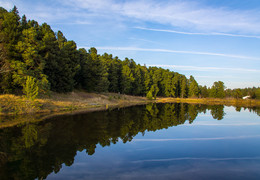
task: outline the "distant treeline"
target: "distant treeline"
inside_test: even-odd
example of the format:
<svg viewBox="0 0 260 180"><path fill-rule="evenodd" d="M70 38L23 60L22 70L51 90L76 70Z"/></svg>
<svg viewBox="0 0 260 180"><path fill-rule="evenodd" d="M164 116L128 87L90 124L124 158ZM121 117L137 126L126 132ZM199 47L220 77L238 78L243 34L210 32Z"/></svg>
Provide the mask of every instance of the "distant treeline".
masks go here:
<svg viewBox="0 0 260 180"><path fill-rule="evenodd" d="M61 31L55 33L50 26L45 23L39 25L37 21L31 20L27 20L24 14L21 19L16 6L9 12L0 6L0 93L9 93L20 94L26 83L28 77L33 78L37 84L40 93L45 93L51 91L63 93L72 91L76 89L84 90L90 92L111 92L142 96L146 96L151 99L157 96L174 97L179 97L183 98L190 97L213 97L217 98L232 97L241 98L242 96L249 95L253 98L260 98L260 88L253 88L233 90L226 90L223 82L219 81L214 83L211 88L203 87L199 85L192 75L187 79L184 75L161 68L141 66L140 64L136 64L134 60L126 58L123 60L106 53L99 55L94 47L87 50L83 48L79 49L74 41L67 40Z"/></svg>

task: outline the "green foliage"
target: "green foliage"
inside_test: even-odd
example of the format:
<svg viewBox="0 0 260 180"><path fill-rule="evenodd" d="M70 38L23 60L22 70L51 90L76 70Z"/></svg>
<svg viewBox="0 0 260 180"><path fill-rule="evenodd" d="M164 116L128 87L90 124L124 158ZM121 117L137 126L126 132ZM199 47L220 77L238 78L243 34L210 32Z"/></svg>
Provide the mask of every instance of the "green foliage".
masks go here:
<svg viewBox="0 0 260 180"><path fill-rule="evenodd" d="M243 97L241 89L235 89L233 92L233 97L235 97L237 99L241 99Z"/></svg>
<svg viewBox="0 0 260 180"><path fill-rule="evenodd" d="M224 92L225 87L223 82L221 81L217 81L219 82L214 82L213 86L211 87L210 96L216 98L224 98L225 96L225 90Z"/></svg>
<svg viewBox="0 0 260 180"><path fill-rule="evenodd" d="M21 19L15 6L10 12L0 7L0 93L21 93L26 81L27 75L33 77L39 89L39 93L47 93L49 90L57 92L70 92L76 89L82 89L89 92L111 92L142 96L151 95L154 99L158 96L187 98L188 97L217 97L215 98L234 97L239 98L243 96L249 95L253 98L259 98L256 92L257 88L245 89L241 89L241 93L234 90L229 90L225 91L224 83L220 81L214 83L210 89L199 86L196 80L192 76L188 79L183 75L176 72L172 72L161 68L141 66L140 64L136 64L134 60L126 58L123 61L118 58L106 53L100 56L94 46L88 50L82 49L77 49L76 43L71 40L67 40L61 31L55 33L48 24L44 23L40 26L36 20L28 20L24 14Z"/></svg>
<svg viewBox="0 0 260 180"><path fill-rule="evenodd" d="M190 75L189 84L190 82L189 89L189 97L198 97L199 93L199 88L198 84L192 75L191 77Z"/></svg>
<svg viewBox="0 0 260 180"><path fill-rule="evenodd" d="M259 88L255 91L255 95L256 99L260 99L260 88Z"/></svg>
<svg viewBox="0 0 260 180"><path fill-rule="evenodd" d="M152 100L153 98L152 92L150 91L149 91L146 96L146 97L148 100Z"/></svg>
<svg viewBox="0 0 260 180"><path fill-rule="evenodd" d="M38 95L39 88L33 77L29 76L27 76L25 85L23 87L23 91L25 95L26 98L33 101Z"/></svg>

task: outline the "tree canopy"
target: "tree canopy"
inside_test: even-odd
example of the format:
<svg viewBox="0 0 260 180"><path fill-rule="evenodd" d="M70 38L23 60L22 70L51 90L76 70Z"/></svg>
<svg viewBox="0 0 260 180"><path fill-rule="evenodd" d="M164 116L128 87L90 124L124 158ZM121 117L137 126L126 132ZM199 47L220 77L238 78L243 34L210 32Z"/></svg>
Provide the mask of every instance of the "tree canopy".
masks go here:
<svg viewBox="0 0 260 180"><path fill-rule="evenodd" d="M34 79L37 87L39 87L39 93L45 93L50 90L56 92L64 93L79 89L91 92L110 92L127 94L132 95L145 96L155 98L158 96L187 98L185 97L212 97L216 98L233 97L240 98L245 95L249 95L253 98L259 98L259 88L253 88L245 90L226 90L223 82L219 81L214 83L211 88L203 87L199 85L193 76L188 79L186 76L169 70L156 67L148 67L137 64L133 59L125 58L123 61L111 54L104 53L103 55L98 54L97 49L93 47L88 50L82 48L78 49L76 43L71 40L67 40L61 31L55 33L47 23L40 25L34 20L28 20L24 14L21 18L16 7L8 12L5 8L0 8L0 93L21 93L28 77Z"/></svg>

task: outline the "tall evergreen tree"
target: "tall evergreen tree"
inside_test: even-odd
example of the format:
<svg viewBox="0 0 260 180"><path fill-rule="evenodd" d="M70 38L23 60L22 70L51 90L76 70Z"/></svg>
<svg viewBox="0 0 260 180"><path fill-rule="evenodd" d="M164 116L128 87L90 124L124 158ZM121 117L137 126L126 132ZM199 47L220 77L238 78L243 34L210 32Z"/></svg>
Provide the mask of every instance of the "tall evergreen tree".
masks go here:
<svg viewBox="0 0 260 180"><path fill-rule="evenodd" d="M14 92L15 88L13 84L12 69L14 60L21 60L21 57L17 51L16 46L21 36L20 17L17 9L15 5L14 8L9 12L3 9L0 10L0 35L1 61L0 63L2 72L0 76L0 88L3 92L7 93L11 93Z"/></svg>
<svg viewBox="0 0 260 180"><path fill-rule="evenodd" d="M126 94L130 94L132 90L132 84L134 81L135 80L132 72L130 67L131 63L129 59L127 58L123 61L122 65L122 69L121 74L122 72L120 83L121 89L121 93Z"/></svg>
<svg viewBox="0 0 260 180"><path fill-rule="evenodd" d="M214 82L213 86L211 88L210 92L210 96L216 98L224 98L225 96L225 90L224 92L225 87L223 82L221 81L217 81L219 82Z"/></svg>
<svg viewBox="0 0 260 180"><path fill-rule="evenodd" d="M191 77L190 75L189 84L189 96L192 97L198 97L199 93L199 89L198 84L192 75Z"/></svg>
<svg viewBox="0 0 260 180"><path fill-rule="evenodd" d="M25 84L27 76L31 76L35 78L37 80L37 84L42 91L46 91L48 87L48 82L47 77L43 72L44 67L45 63L42 57L39 53L40 48L41 44L37 39L37 33L36 28L32 27L28 29L24 29L22 33L23 34L23 38L18 42L17 47L16 46L17 50L21 55L23 60L13 60L12 67L14 71L13 72L13 82L17 85L21 86L21 87Z"/></svg>
<svg viewBox="0 0 260 180"><path fill-rule="evenodd" d="M42 57L43 58L45 63L44 70L43 70L45 75L46 73L49 82L50 84L50 89L53 91L62 92L62 89L60 89L60 79L62 79L62 72L60 75L61 70L60 67L62 64L60 56L60 52L59 45L54 32L52 30L50 26L45 23L40 27L40 33L42 37L41 41L41 45L39 53Z"/></svg>

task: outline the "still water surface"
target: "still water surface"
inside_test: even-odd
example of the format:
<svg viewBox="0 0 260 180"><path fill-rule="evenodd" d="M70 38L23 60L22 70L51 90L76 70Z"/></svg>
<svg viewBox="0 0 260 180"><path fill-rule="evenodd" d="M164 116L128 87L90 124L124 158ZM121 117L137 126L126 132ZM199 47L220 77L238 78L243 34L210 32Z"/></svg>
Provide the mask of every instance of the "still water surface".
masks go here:
<svg viewBox="0 0 260 180"><path fill-rule="evenodd" d="M230 180L235 179L260 179L260 118L256 111L232 107L179 104L150 104L142 106L138 106L108 111L57 117L41 122L21 124L15 127L0 129L0 179L131 179L226 179Z"/></svg>

